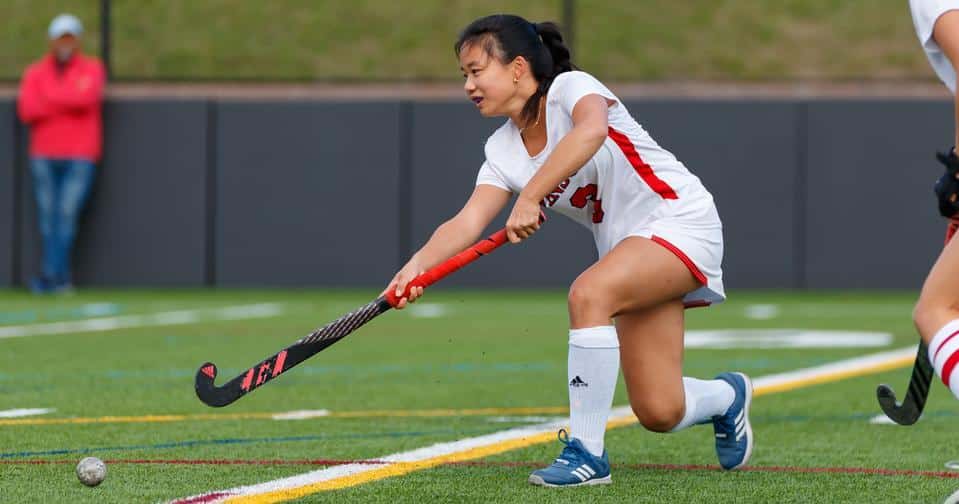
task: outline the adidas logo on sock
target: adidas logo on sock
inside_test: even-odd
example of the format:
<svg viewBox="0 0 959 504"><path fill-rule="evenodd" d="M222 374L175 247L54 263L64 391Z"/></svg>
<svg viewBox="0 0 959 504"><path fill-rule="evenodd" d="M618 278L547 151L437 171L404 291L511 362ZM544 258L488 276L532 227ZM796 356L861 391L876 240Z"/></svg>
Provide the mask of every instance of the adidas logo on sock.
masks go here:
<svg viewBox="0 0 959 504"><path fill-rule="evenodd" d="M578 375L576 377L569 382L569 386L572 387L588 387L588 383L584 382Z"/></svg>

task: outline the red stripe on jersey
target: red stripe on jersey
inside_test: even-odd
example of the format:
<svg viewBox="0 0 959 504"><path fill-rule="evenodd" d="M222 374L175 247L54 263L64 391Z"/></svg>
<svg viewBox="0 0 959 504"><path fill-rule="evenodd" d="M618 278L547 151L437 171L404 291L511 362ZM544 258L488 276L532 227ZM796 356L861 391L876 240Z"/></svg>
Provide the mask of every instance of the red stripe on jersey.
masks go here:
<svg viewBox="0 0 959 504"><path fill-rule="evenodd" d="M664 199L679 199L674 190L664 181L656 176L651 166L646 163L641 157L630 139L624 134L616 130L610 126L608 129L610 138L618 145L636 172L646 183L649 187Z"/></svg>
<svg viewBox="0 0 959 504"><path fill-rule="evenodd" d="M945 339L939 346L935 351L933 357L933 362L934 362L939 352L948 342L950 340L958 334L959 334L959 331L956 331L946 338Z"/></svg>
<svg viewBox="0 0 959 504"><path fill-rule="evenodd" d="M959 361L959 351L956 351L948 358L943 367L942 376L942 381L948 389L950 386L950 377L953 370Z"/></svg>
<svg viewBox="0 0 959 504"><path fill-rule="evenodd" d="M703 285L707 285L707 278L690 258L680 249L668 241L658 236L655 235L651 236L651 240L659 244L667 249L675 255L682 261L697 280Z"/></svg>

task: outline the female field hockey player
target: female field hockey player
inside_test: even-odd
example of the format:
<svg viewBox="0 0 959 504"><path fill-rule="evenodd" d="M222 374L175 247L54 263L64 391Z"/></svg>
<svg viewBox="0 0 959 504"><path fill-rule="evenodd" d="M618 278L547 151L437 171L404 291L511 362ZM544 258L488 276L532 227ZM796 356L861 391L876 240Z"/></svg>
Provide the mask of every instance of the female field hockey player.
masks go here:
<svg viewBox="0 0 959 504"><path fill-rule="evenodd" d="M914 312L914 321L922 339L928 344L929 359L944 384L959 398L959 334L959 240L950 239L959 221L959 202L956 197L959 192L959 160L954 147L936 156L946 167L945 174L936 182L935 191L939 200L939 210L942 215L953 219L947 238L948 242L926 279ZM955 96L956 90L956 67L959 62L959 0L910 0L911 11L917 35L935 72ZM959 100L955 100L955 109L957 129L954 133L954 145L959 145Z"/></svg>
<svg viewBox="0 0 959 504"><path fill-rule="evenodd" d="M472 244L513 195L517 197L505 227L511 243L518 243L538 231L541 205L569 217L592 230L600 258L574 281L568 294L569 330L568 376L570 405L570 432L559 431L564 450L552 465L531 473L529 483L547 486L571 486L610 483L610 468L603 439L621 363L632 409L644 427L655 432L675 432L696 424L713 423L719 463L728 470L747 463L753 442L748 416L752 393L750 380L743 373L724 373L711 381L682 377L684 307L717 303L725 299L720 269L723 250L722 226L710 192L673 155L657 145L613 93L591 75L574 69L555 23L533 23L514 15L495 15L476 20L465 28L455 45L467 95L483 116L501 116L509 119L489 137L473 193L458 214L438 227L428 241L393 278L389 286L400 296L412 278ZM400 308L423 294L422 288L414 288Z"/></svg>

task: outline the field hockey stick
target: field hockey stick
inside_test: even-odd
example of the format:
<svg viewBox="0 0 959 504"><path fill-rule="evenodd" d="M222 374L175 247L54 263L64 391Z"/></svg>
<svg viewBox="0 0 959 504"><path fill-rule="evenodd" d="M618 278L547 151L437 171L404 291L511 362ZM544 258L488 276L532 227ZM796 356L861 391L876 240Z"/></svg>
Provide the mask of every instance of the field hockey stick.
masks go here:
<svg viewBox="0 0 959 504"><path fill-rule="evenodd" d="M924 408L928 395L934 368L928 357L928 349L926 343L920 340L906 396L901 404L897 402L896 395L890 386L881 383L877 388L877 398L882 409L889 418L900 425L913 425L919 418ZM945 242L948 244L959 228L959 219L951 219L947 226Z"/></svg>
<svg viewBox="0 0 959 504"><path fill-rule="evenodd" d="M222 386L215 386L214 381L217 375L217 366L210 362L203 364L196 373L195 382L196 394L202 402L213 407L221 407L230 404L348 335L377 316L397 306L401 298L408 297L413 287L427 287L501 246L508 241L504 228L416 277L409 283L401 296L395 296L395 289L390 289L382 296L318 329L279 352L248 369Z"/></svg>

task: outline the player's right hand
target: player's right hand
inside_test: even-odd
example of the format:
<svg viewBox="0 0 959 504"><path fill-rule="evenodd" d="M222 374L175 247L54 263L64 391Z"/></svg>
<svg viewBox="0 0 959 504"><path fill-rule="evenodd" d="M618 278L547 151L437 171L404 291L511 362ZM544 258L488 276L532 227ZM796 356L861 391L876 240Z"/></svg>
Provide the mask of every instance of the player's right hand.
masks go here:
<svg viewBox="0 0 959 504"><path fill-rule="evenodd" d="M409 282L424 272L418 261L411 259L393 278L381 295L384 295L392 289L396 297L403 296ZM415 302L423 293L425 288L418 286L411 289L408 297L401 297L395 308L402 309L406 307L408 303Z"/></svg>

